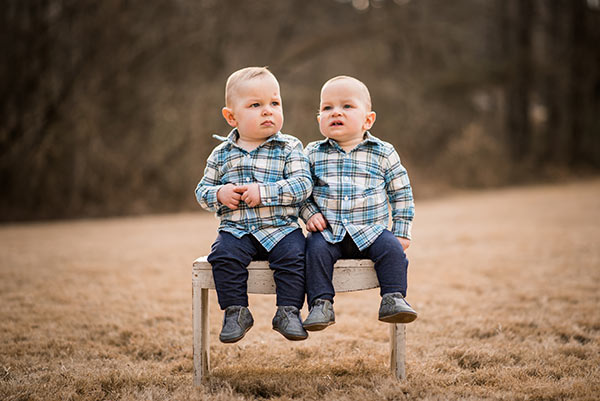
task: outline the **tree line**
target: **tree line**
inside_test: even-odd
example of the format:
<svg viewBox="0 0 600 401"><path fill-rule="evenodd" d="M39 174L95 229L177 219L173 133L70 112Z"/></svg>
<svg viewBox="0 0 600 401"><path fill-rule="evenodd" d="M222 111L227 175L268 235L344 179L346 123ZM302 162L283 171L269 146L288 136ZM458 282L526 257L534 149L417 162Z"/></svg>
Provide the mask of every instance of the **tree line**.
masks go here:
<svg viewBox="0 0 600 401"><path fill-rule="evenodd" d="M417 196L442 185L478 187L522 182L581 171L597 172L600 164L600 11L597 2L589 0L459 0L445 3L432 0L382 0L360 1L328 0L242 2L238 0L103 0L7 0L0 12L0 40L6 58L0 69L2 80L0 91L0 220L6 221L174 211L196 209L193 190L202 174L206 158L216 143L211 134L229 132L220 114L226 77L233 71L247 65L268 65L281 82L285 118L284 130L306 143L320 138L315 118L320 85L333 75L354 75L369 85L378 117L372 133L394 144L412 175Z"/></svg>

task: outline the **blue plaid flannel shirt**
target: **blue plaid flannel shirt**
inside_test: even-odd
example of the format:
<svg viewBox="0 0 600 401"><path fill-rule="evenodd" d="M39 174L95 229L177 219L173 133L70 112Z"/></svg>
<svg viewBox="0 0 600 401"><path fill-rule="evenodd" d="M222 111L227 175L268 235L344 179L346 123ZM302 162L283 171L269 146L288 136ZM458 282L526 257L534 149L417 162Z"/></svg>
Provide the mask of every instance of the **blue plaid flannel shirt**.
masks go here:
<svg viewBox="0 0 600 401"><path fill-rule="evenodd" d="M328 242L335 243L342 241L346 234L350 234L358 249L363 250L371 245L389 224L389 205L392 212L392 225L391 232L396 236L410 239L414 209L413 195L406 169L402 166L399 156L392 145L377 138L366 132L364 140L348 154L334 140L328 139L309 143L305 150L309 160L314 185L312 195L301 207L301 217L306 221L314 214L321 212L327 221L329 226L321 233Z"/></svg>
<svg viewBox="0 0 600 401"><path fill-rule="evenodd" d="M299 204L311 194L312 182L307 158L304 154L301 142L292 136L286 135L279 132L268 139L257 148L250 152L243 149L236 144L239 133L234 129L227 137L213 136L223 142L214 149L208 159L204 174L195 191L197 200L202 207L210 211L214 211L220 219L219 231L226 231L239 238L250 233L269 251L284 237L299 227L298 220ZM233 210L217 202L217 191L227 183L238 185L259 183L261 204L252 208L241 200L238 209Z"/></svg>

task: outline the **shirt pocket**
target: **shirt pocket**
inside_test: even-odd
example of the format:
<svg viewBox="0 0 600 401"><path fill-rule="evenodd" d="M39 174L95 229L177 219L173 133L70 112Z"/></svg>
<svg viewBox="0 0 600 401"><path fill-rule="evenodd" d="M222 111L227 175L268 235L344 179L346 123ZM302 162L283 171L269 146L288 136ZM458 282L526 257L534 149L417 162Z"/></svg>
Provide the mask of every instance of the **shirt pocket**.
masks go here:
<svg viewBox="0 0 600 401"><path fill-rule="evenodd" d="M357 161L356 168L354 175L354 182L357 187L357 190L365 194L370 194L374 191L376 191L385 186L385 181L381 166L372 163Z"/></svg>
<svg viewBox="0 0 600 401"><path fill-rule="evenodd" d="M285 158L272 155L269 157L258 157L253 160L252 169L253 182L264 183L273 183L285 179Z"/></svg>
<svg viewBox="0 0 600 401"><path fill-rule="evenodd" d="M368 210L375 210L387 205L387 198L385 188L381 187L376 187L374 188L370 188L364 191L357 197L353 203L352 208L355 211L359 211L364 212Z"/></svg>
<svg viewBox="0 0 600 401"><path fill-rule="evenodd" d="M230 183L235 185L244 184L244 177L251 177L251 167L248 163L244 163L244 157L235 157L231 158L224 163L219 170L220 175L221 179L220 180L221 184L226 184Z"/></svg>

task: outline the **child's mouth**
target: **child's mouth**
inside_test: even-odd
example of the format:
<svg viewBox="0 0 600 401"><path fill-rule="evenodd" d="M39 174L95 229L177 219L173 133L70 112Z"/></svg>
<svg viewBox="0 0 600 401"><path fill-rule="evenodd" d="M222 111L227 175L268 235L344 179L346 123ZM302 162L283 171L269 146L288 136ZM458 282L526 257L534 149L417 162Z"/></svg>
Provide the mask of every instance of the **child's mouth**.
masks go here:
<svg viewBox="0 0 600 401"><path fill-rule="evenodd" d="M339 121L335 121L331 123L330 126L342 126L343 124L343 123Z"/></svg>

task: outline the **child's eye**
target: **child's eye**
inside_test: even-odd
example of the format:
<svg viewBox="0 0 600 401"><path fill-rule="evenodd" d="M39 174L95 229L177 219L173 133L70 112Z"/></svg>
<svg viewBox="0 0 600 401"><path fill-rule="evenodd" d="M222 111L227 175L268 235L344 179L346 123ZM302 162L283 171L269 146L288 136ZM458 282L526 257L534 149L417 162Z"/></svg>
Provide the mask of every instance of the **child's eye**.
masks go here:
<svg viewBox="0 0 600 401"><path fill-rule="evenodd" d="M323 106L322 110L324 111L331 110L331 106Z"/></svg>
<svg viewBox="0 0 600 401"><path fill-rule="evenodd" d="M343 108L347 109L352 108L352 105L348 104L347 104L343 106L345 107Z"/></svg>
<svg viewBox="0 0 600 401"><path fill-rule="evenodd" d="M260 104L258 103L254 103L250 105L250 107L255 108L260 106Z"/></svg>
<svg viewBox="0 0 600 401"><path fill-rule="evenodd" d="M280 103L276 101L272 101L274 102L271 102L272 106L279 106L280 104Z"/></svg>

